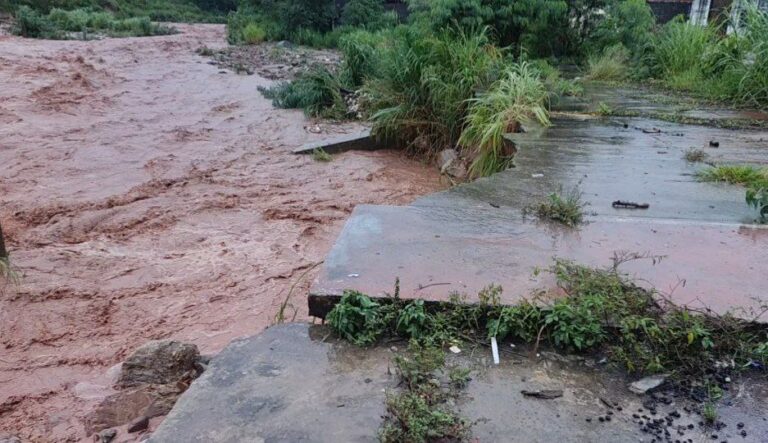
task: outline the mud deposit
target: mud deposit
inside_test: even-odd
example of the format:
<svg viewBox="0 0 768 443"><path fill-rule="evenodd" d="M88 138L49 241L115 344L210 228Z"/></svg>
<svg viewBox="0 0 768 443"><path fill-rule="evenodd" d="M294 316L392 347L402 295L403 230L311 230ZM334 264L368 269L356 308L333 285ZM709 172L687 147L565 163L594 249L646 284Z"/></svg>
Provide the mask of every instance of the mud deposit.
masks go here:
<svg viewBox="0 0 768 443"><path fill-rule="evenodd" d="M154 38L112 39L87 42L39 41L0 36L0 217L22 284L6 288L0 296L0 434L13 433L25 441L78 441L86 438L82 421L86 413L110 391L107 370L149 339L173 338L197 343L203 353L217 352L233 338L257 333L272 323L279 306L295 283L292 302L299 319L306 317L306 290L317 269L309 269L323 257L356 204L403 204L441 187L437 172L391 152L338 154L332 163L316 163L308 156L290 156L290 150L305 142L357 129L354 125L321 125L322 134L297 111L275 110L255 89L270 82L257 75L239 75L219 69L194 52L203 45L217 50L226 46L223 25L180 26L181 34Z"/></svg>

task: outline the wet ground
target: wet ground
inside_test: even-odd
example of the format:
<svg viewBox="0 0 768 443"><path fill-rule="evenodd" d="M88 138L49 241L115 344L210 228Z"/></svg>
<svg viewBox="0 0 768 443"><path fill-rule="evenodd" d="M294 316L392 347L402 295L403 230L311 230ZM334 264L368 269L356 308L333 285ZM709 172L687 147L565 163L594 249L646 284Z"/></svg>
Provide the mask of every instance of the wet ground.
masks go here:
<svg viewBox="0 0 768 443"><path fill-rule="evenodd" d="M611 266L613 256L633 253L663 256L663 261L637 260L620 267L643 284L656 288L679 304L710 308L719 313L731 311L744 318L755 319L766 299L761 266L768 261L768 227L756 224L757 212L744 203L744 187L720 183L703 183L695 175L709 164L687 162L683 155L689 148L701 149L708 154L707 163L768 165L768 130L732 130L654 120L645 117L625 118L572 115L555 117L552 128L530 128L528 133L511 135L519 150L513 168L495 175L420 198L408 207L360 206L350 218L311 289L310 312L321 317L343 289L354 289L379 296L392 291L395 279L399 277L403 296L445 300L454 290L472 297L490 282L503 285L505 302L513 303L540 291L558 296L551 274L538 272L551 266L553 257L566 258L594 266ZM552 192L564 194L575 189L583 195L587 223L573 230L524 215L524 209L547 199ZM618 106L659 112L668 108L669 103L640 99L635 89L600 90L598 97ZM618 200L650 205L647 209L614 208L613 203ZM730 118L743 113L704 108L714 118ZM577 100L585 110L594 96ZM757 319L768 322L768 313Z"/></svg>
<svg viewBox="0 0 768 443"><path fill-rule="evenodd" d="M402 341L364 349L331 339L328 328L303 324L288 324L273 327L258 336L234 342L215 358L209 368L182 397L150 441L158 443L184 442L240 442L245 441L374 442L385 411L384 402L386 395L397 391L398 380L391 358L404 351L406 343ZM650 442L655 436L642 429L653 419L663 422L660 433L669 432L673 441L707 442L711 441L762 442L768 438L768 387L764 381L746 379L732 384L726 392L718 412L724 426L719 429L700 424L701 416L693 410L699 407L670 392L644 397L630 393L626 386L628 380L598 363L598 357L565 357L542 351L538 357L530 357L527 351L502 343L500 366L493 365L488 347L465 347L459 355L449 355L447 365L470 368L472 380L453 406L472 423L472 441L513 443L548 442ZM548 400L524 397L521 390L563 390L562 397Z"/></svg>
<svg viewBox="0 0 768 443"><path fill-rule="evenodd" d="M19 287L5 287L0 299L0 433L14 433L26 441L77 441L85 438L82 419L91 406L109 393L107 370L149 339L172 338L193 342L205 353L216 353L234 338L256 334L270 324L290 292L287 317L306 318L306 288L348 216L357 204L407 204L417 197L443 188L435 171L392 152L338 154L332 163L316 163L308 156L292 156L291 150L313 140L360 130L359 126L308 122L299 111L275 110L256 90L270 82L257 75L239 75L212 65L195 51L200 47L225 48L225 31L222 25L180 25L181 35L89 41L41 41L0 35L0 216L15 266L22 277Z"/></svg>

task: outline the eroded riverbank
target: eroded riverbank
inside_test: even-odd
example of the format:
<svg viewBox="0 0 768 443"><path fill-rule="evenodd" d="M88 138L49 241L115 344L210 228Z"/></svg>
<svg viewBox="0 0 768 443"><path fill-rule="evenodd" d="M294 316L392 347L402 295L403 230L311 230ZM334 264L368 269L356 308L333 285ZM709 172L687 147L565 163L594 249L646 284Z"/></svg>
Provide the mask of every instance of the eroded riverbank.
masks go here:
<svg viewBox="0 0 768 443"><path fill-rule="evenodd" d="M328 164L288 153L305 142L357 129L356 124L320 125L321 134L297 111L276 110L255 89L268 80L219 70L194 52L199 47L223 48L225 27L214 25L181 26L182 34L152 38L114 39L87 42L30 40L0 36L0 181L0 216L15 264L24 278L18 288L6 288L0 299L0 428L30 441L76 441L85 438L82 419L91 406L109 392L107 370L149 339L172 338L194 342L205 353L214 353L236 337L255 334L270 324L289 290L312 265L322 260L352 209L358 204L407 204L417 197L442 188L437 171L390 152L344 153ZM316 270L303 277L292 294L299 319L305 318L307 288Z"/></svg>

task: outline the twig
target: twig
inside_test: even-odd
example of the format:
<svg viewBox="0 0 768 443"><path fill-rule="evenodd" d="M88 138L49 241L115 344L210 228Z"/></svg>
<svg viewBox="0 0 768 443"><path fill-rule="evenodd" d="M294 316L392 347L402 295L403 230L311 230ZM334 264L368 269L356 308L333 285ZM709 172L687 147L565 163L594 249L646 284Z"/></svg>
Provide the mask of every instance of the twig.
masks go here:
<svg viewBox="0 0 768 443"><path fill-rule="evenodd" d="M279 324L284 322L285 318L285 309L288 307L290 299L294 290L298 283L302 281L305 276L312 270L325 261L319 261L306 269L292 285L286 297L282 303L280 308L278 312L275 317L275 322ZM294 310L294 314L291 321L295 320L297 314L297 310Z"/></svg>
<svg viewBox="0 0 768 443"><path fill-rule="evenodd" d="M432 286L447 285L451 285L451 283L449 282L443 282L439 283L433 283L425 285L418 284L417 290L421 290Z"/></svg>

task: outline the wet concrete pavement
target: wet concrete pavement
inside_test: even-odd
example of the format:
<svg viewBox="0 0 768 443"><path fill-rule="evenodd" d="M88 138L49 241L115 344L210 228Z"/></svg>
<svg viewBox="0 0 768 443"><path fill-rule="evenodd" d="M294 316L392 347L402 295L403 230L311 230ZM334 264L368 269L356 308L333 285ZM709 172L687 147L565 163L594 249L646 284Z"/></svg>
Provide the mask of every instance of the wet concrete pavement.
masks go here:
<svg viewBox="0 0 768 443"><path fill-rule="evenodd" d="M332 339L328 328L303 324L288 324L273 327L256 337L235 341L212 361L211 365L183 396L150 440L155 443L176 442L374 442L385 411L384 402L387 393L398 389L391 358L406 348L403 342L363 349ZM565 358L542 350L540 357L531 358L503 343L500 366L492 365L488 348L465 348L461 354L448 356L447 365L470 368L472 380L456 402L455 408L471 422L474 442L651 442L651 436L643 432L633 414L640 414L645 398L630 393L626 388L626 379L603 368L590 357ZM697 442L712 441L711 436L717 433L718 439L758 443L768 437L768 424L762 419L768 411L765 383L746 380L735 385L727 392L719 413L726 427L719 431L698 425L698 414L683 412L684 401L670 396L671 404L657 407L659 417L677 409L681 414L674 426L685 426L684 438ZM551 400L526 398L520 390L561 389L564 396ZM747 438L739 436L738 422L746 422ZM598 418L609 416L612 420L603 422Z"/></svg>
<svg viewBox="0 0 768 443"><path fill-rule="evenodd" d="M516 167L495 175L417 199L410 207L358 206L343 230L310 291L310 314L322 317L344 289L356 289L378 297L390 291L399 276L403 297L445 300L453 290L466 294L471 301L479 289L493 282L505 287L503 302L513 303L538 291L558 295L553 279L547 273L533 274L550 266L554 257L573 259L592 266L610 266L613 255L628 251L666 257L659 265L647 259L626 264L619 269L669 295L676 303L709 307L720 314L729 311L750 320L765 298L762 265L768 261L768 228L756 224L757 213L745 204L743 187L721 183L705 183L696 179L696 172L710 166L686 161L683 154L690 148L704 149L711 164L768 164L768 130L727 130L641 118L556 118L553 127L512 135L519 149L515 159ZM578 188L587 207L587 223L574 230L524 216L524 208L546 199L550 193ZM665 109L666 104L625 98L616 101L650 109ZM616 209L611 203L618 200L649 204L648 210ZM731 114L706 110L723 118Z"/></svg>

